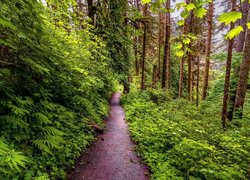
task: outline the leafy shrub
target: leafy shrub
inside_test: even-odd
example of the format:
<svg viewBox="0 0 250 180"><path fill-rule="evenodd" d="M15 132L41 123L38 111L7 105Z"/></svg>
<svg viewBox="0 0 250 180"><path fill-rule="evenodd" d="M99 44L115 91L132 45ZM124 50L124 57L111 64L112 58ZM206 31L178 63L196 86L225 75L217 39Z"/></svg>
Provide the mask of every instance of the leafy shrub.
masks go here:
<svg viewBox="0 0 250 180"><path fill-rule="evenodd" d="M71 10L75 5L76 1L70 0L66 2L48 1L55 9L48 8L40 1L27 0L23 1L15 0L2 0L0 4L0 29L1 33L0 44L1 53L0 83L0 135L5 141L0 140L0 169L1 179L63 179L67 176L65 171L73 166L75 161L80 155L94 139L94 134L90 126L91 121L103 126L102 118L108 113L108 99L114 87L114 74L110 71L111 59L104 41L92 33L92 27L84 20L76 21L76 12Z"/></svg>
<svg viewBox="0 0 250 180"><path fill-rule="evenodd" d="M129 94L123 97L122 102L125 108L126 115L129 123L129 129L133 138L138 144L138 154L142 156L146 164L151 168L152 174L152 179L244 179L248 179L248 174L250 157L249 130L249 124L247 119L240 120L241 127L231 125L227 131L222 130L220 121L218 108L219 104L212 104L212 101L203 102L199 109L193 103L183 99L170 100L166 100L159 105L154 102L150 97L151 92L138 92ZM245 117L248 117L248 104L245 110Z"/></svg>

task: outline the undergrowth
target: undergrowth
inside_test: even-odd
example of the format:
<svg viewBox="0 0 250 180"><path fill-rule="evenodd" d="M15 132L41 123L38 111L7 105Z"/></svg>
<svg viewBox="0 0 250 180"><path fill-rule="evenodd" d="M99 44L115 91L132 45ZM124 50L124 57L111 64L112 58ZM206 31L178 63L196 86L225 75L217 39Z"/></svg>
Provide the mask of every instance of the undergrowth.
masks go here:
<svg viewBox="0 0 250 180"><path fill-rule="evenodd" d="M203 103L198 109L193 103L183 99L170 100L170 95L164 92L157 90L150 91L133 93L124 96L122 100L129 126L130 131L133 138L138 144L138 154L143 157L144 161L150 168L152 172L152 179L221 179L225 180L234 179L248 179L250 156L250 138L249 112L247 108L243 120L234 120L235 123L230 123L227 130L223 131L221 127L220 116L219 100L208 101Z"/></svg>
<svg viewBox="0 0 250 180"><path fill-rule="evenodd" d="M53 10L45 6L44 2L29 0L22 1L16 0L1 0L0 7L0 95L0 178L5 180L12 179L65 179L67 170L73 166L75 161L94 138L94 133L90 125L94 123L102 125L102 121L108 110L108 99L114 87L114 76L110 70L110 57L104 42L92 32L92 28L86 20L76 20L76 12L71 10L76 1L68 1L63 4L59 1L49 1L53 7L58 7ZM64 17L67 13L68 18Z"/></svg>

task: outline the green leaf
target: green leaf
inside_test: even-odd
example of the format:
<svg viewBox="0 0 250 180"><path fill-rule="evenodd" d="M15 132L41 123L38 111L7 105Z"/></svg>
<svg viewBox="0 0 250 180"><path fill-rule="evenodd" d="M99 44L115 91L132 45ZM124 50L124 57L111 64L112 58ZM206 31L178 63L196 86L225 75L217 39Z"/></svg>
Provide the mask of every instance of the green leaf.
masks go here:
<svg viewBox="0 0 250 180"><path fill-rule="evenodd" d="M250 29L250 22L248 23L247 24L248 29Z"/></svg>
<svg viewBox="0 0 250 180"><path fill-rule="evenodd" d="M176 47L177 49L181 49L183 47L182 43L178 43Z"/></svg>
<svg viewBox="0 0 250 180"><path fill-rule="evenodd" d="M198 17L199 18L201 18L206 15L207 10L204 8L202 7L194 10L194 15Z"/></svg>
<svg viewBox="0 0 250 180"><path fill-rule="evenodd" d="M181 13L181 17L185 19L189 16L190 12L189 14L189 11L184 11Z"/></svg>
<svg viewBox="0 0 250 180"><path fill-rule="evenodd" d="M145 4L150 3L151 0L142 0L142 3Z"/></svg>
<svg viewBox="0 0 250 180"><path fill-rule="evenodd" d="M226 12L228 13L223 13L218 19L221 23L225 23L227 25L231 23L233 23L237 21L238 19L242 18L242 13L238 12Z"/></svg>
<svg viewBox="0 0 250 180"><path fill-rule="evenodd" d="M244 31L243 27L241 26L239 26L233 29L227 34L225 38L228 39L232 39L237 36L243 31Z"/></svg>
<svg viewBox="0 0 250 180"><path fill-rule="evenodd" d="M192 41L188 38L184 38L186 39L183 39L183 43L186 44L190 44L191 42Z"/></svg>
<svg viewBox="0 0 250 180"><path fill-rule="evenodd" d="M12 28L10 29L16 30L16 26L15 26L8 20L4 19L0 17L0 25L4 26L5 27Z"/></svg>
<svg viewBox="0 0 250 180"><path fill-rule="evenodd" d="M185 22L184 20L180 20L176 23L180 26L183 26Z"/></svg>
<svg viewBox="0 0 250 180"><path fill-rule="evenodd" d="M194 9L195 9L195 5L193 3L189 3L186 7L187 10L190 11Z"/></svg>
<svg viewBox="0 0 250 180"><path fill-rule="evenodd" d="M178 57L183 57L184 55L184 51L182 50L178 51L176 53L177 58Z"/></svg>

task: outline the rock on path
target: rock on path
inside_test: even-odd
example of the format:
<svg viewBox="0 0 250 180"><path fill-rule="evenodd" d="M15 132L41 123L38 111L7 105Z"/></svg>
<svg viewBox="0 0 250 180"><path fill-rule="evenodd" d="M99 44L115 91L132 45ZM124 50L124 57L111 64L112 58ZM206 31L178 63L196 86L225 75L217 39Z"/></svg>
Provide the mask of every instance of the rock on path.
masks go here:
<svg viewBox="0 0 250 180"><path fill-rule="evenodd" d="M136 155L134 151L135 145L130 139L128 131L128 127L124 119L125 119L123 108L120 105L120 93L114 93L111 98L110 105L110 114L107 121L106 128L103 134L98 136L98 140L92 144L88 150L81 156L73 172L69 175L68 179L71 180L146 180L150 179L149 176L149 170Z"/></svg>

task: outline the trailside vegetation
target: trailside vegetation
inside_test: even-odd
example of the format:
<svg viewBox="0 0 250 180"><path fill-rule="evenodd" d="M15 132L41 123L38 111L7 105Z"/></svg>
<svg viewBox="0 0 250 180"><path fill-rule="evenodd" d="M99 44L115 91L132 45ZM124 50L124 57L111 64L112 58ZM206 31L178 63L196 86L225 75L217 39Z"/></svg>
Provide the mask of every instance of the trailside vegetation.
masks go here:
<svg viewBox="0 0 250 180"><path fill-rule="evenodd" d="M211 96L207 97L208 101L201 103L198 109L195 104L184 99L180 99L172 100L172 95L160 90L147 90L143 92L137 92L129 94L123 97L122 102L125 109L127 122L129 123L129 128L132 136L138 145L137 153L143 157L144 161L150 168L152 172L152 179L238 179L248 179L250 155L249 135L249 113L245 115L243 119L237 119L235 124L231 124L225 132L221 127L220 120L220 109L221 103L218 102L217 93L222 91L216 88ZM245 111L249 111L250 105L249 103Z"/></svg>
<svg viewBox="0 0 250 180"><path fill-rule="evenodd" d="M88 23L90 21L87 16L79 16L80 12L75 1L67 0L62 2L50 0L44 2L29 0L25 1L13 0L2 0L0 4L0 95L0 179L64 179L66 175L66 170L74 165L75 160L94 138L94 133L91 128L91 124L103 125L102 121L108 112L108 100L110 95L114 90L115 76L111 70L112 60L104 40L93 32L93 26Z"/></svg>

